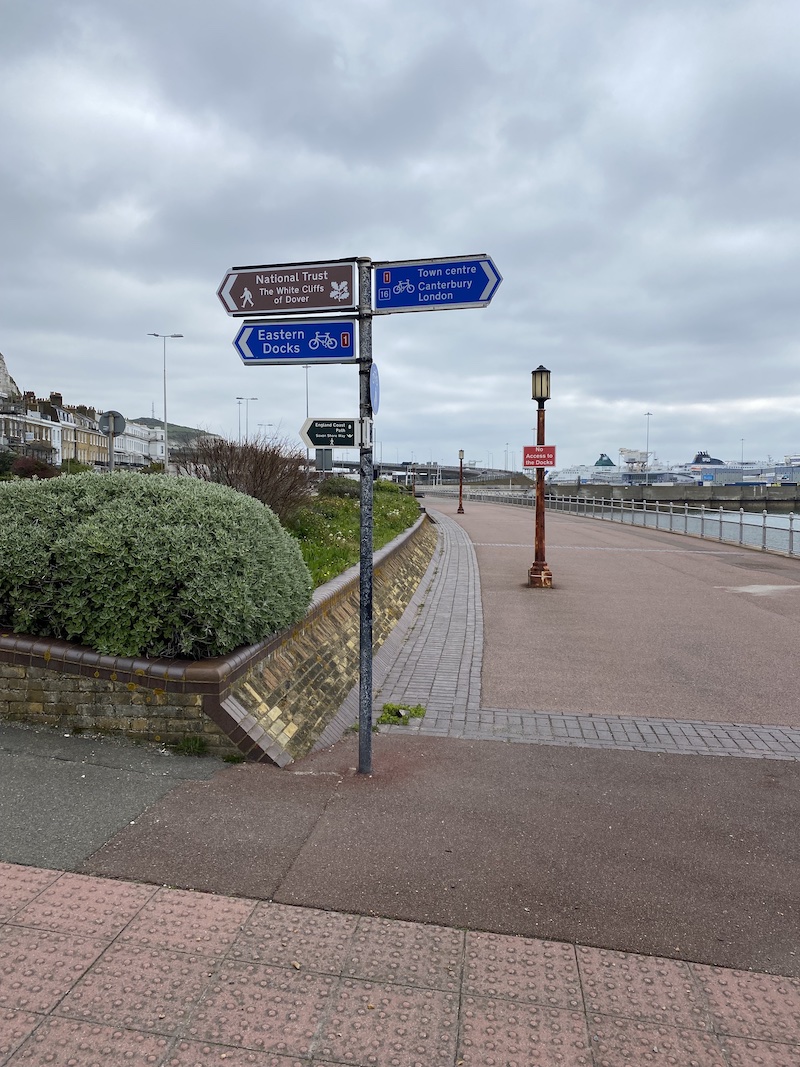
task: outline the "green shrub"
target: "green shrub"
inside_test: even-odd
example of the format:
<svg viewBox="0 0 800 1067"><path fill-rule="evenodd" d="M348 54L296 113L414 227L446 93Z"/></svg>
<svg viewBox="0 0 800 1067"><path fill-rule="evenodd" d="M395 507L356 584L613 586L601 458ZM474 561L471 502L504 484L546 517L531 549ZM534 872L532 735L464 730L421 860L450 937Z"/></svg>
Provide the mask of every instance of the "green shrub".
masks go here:
<svg viewBox="0 0 800 1067"><path fill-rule="evenodd" d="M315 585L319 585L331 579L360 560L360 509L358 500L321 495L313 499L287 523L287 528L298 538L304 558L311 572ZM373 544L376 551L413 524L419 517L419 504L412 496L401 493L375 491L373 501Z"/></svg>
<svg viewBox="0 0 800 1067"><path fill-rule="evenodd" d="M359 500L360 494L360 486L359 481L341 476L330 476L322 479L318 485L318 495L321 497L327 497L353 499Z"/></svg>
<svg viewBox="0 0 800 1067"><path fill-rule="evenodd" d="M12 450L0 448L0 475L5 475L10 476L12 467L13 464L18 457Z"/></svg>
<svg viewBox="0 0 800 1067"><path fill-rule="evenodd" d="M225 654L239 646L258 641L302 617L311 597L311 579L295 540L283 530L274 514L258 501L223 486L161 475L144 478L132 473L105 475L87 473L42 482L25 481L0 483L0 624L20 633L61 638L116 655L204 657Z"/></svg>
<svg viewBox="0 0 800 1067"><path fill-rule="evenodd" d="M90 471L92 469L89 465L82 463L75 459L66 459L62 461L60 469L62 474L73 475Z"/></svg>

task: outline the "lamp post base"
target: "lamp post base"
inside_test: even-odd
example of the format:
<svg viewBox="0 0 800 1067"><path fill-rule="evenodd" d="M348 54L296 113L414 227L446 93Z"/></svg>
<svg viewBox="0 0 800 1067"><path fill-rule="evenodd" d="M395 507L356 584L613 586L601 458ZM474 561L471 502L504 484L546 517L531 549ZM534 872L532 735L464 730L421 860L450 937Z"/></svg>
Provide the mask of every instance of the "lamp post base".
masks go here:
<svg viewBox="0 0 800 1067"><path fill-rule="evenodd" d="M533 563L529 571L528 580L528 586L536 588L551 588L553 579L549 566L545 563Z"/></svg>

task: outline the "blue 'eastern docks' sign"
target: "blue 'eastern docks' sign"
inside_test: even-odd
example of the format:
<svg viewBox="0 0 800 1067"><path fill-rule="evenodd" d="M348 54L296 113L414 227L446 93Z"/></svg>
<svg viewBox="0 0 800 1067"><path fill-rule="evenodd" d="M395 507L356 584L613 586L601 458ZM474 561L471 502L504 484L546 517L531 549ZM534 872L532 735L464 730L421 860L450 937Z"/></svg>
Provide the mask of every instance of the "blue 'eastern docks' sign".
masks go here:
<svg viewBox="0 0 800 1067"><path fill-rule="evenodd" d="M373 267L375 285L374 308L375 314L442 309L457 309L488 306L502 280L489 255L475 255L466 257L377 263Z"/></svg>
<svg viewBox="0 0 800 1067"><path fill-rule="evenodd" d="M282 365L344 363L358 362L358 354L355 338L355 319L328 318L310 321L294 319L283 321L277 319L246 323L240 330L233 343L245 365Z"/></svg>

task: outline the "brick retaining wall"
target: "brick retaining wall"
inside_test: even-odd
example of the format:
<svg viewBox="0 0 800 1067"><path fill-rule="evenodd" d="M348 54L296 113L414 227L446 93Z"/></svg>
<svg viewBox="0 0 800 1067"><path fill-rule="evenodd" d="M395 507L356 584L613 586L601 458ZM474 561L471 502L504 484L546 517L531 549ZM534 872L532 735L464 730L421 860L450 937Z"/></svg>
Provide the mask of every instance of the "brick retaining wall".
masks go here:
<svg viewBox="0 0 800 1067"><path fill-rule="evenodd" d="M358 567L315 591L310 611L297 624L257 645L241 648L229 656L200 661L131 659L104 655L61 641L0 633L0 719L53 725L71 731L103 732L175 745L187 737L204 737L208 750L219 755L238 752L253 760L266 760L283 766L308 753L358 679L359 611ZM430 561L437 540L434 526L425 515L412 528L376 554L374 565L374 647L378 649L403 613Z"/></svg>

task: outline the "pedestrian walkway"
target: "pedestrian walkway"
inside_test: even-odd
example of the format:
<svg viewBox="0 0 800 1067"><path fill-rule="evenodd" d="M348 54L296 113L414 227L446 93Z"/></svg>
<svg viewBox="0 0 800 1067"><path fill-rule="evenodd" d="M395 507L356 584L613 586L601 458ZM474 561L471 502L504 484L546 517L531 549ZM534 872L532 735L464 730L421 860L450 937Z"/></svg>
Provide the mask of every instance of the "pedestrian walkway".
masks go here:
<svg viewBox="0 0 800 1067"><path fill-rule="evenodd" d="M473 545L464 528L437 508L428 509L439 530L438 549L402 630L398 629L393 646L388 652L393 663L377 687L376 706L378 714L383 703L422 704L427 709L424 719L412 719L408 726L388 726L381 729L425 735L642 751L789 760L800 760L800 729L778 726L594 714L567 714L519 709L501 709L480 707L480 681L483 651L483 618L479 574ZM690 547L659 548L658 552L688 552ZM523 548L515 542L491 547ZM703 552L713 554L714 548L703 548Z"/></svg>
<svg viewBox="0 0 800 1067"><path fill-rule="evenodd" d="M657 1063L714 1067L795 1067L800 1060L800 980L566 944L304 908L0 864L0 1064L153 1067L329 1067L346 1064L362 1067L485 1067L506 1064L522 1067L611 1067Z"/></svg>
<svg viewBox="0 0 800 1067"><path fill-rule="evenodd" d="M722 587L713 604L726 640L734 603L751 629L778 635L792 623L793 605L744 591L789 586L798 579L757 556L716 550L645 531L603 531L564 516L553 540L554 591L519 590L527 548L497 507L473 508L462 526L444 506L434 509L440 535L437 551L410 607L375 659L376 715L385 701L425 705L426 717L407 728L382 726L375 740L373 776L355 774L356 739L352 736L287 770L249 763L176 778L172 789L138 787L139 806L113 805L86 843L74 838L70 871L0 861L0 1067L88 1065L143 1067L617 1067L658 1063L706 1067L795 1067L800 1061L800 1009L797 709L765 687L754 641L736 648L753 666L753 687L727 702L711 657L714 636L698 649L675 625L691 583ZM4 765L0 803L18 819L14 848L28 835L48 841L89 821L102 787L149 775L148 765L109 758L100 739L35 752L21 735ZM607 651L619 645L619 627L641 638L630 678L606 677ZM493 707L481 694L522 693L530 702L520 710ZM678 693L667 690L672 673L656 660L677 648ZM719 710L719 718L681 718L682 703ZM729 722L728 706L752 706L756 723ZM580 652L546 645L548 632L573 638ZM632 714L638 700L666 708L662 716ZM610 635L586 623L600 604ZM542 648L551 657L533 685L518 684L535 674ZM627 576L638 567L617 597L608 574ZM659 627L669 636L662 647L647 644ZM706 754L760 757L708 760Z"/></svg>

